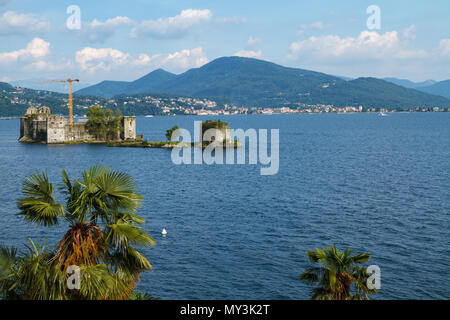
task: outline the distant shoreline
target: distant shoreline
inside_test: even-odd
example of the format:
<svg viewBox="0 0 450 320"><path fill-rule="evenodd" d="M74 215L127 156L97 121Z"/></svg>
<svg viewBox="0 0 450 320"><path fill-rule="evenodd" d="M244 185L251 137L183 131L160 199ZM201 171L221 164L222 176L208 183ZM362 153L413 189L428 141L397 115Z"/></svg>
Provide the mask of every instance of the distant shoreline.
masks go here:
<svg viewBox="0 0 450 320"><path fill-rule="evenodd" d="M374 112L371 111L367 112L294 112L276 113L278 112L272 113L255 113L247 114L243 113L231 114L219 114L221 113L213 114L186 114L164 115L154 115L150 118L156 117L174 117L197 116L209 117L222 116L232 116L241 115L245 116L266 115L304 115L327 114L379 114L379 112ZM449 111L443 110L439 111L386 111L383 113L390 114L394 114L417 113L449 113ZM7 120L20 119L22 116L15 116L11 117L0 117L0 120ZM146 117L149 118L148 115L133 115L133 116L142 118ZM62 115L66 117L69 115Z"/></svg>

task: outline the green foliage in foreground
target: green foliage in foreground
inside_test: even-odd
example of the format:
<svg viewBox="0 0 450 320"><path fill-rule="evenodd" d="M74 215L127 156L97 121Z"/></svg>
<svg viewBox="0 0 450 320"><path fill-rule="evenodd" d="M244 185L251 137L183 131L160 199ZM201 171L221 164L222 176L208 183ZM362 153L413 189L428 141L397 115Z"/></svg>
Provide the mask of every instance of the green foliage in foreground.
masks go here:
<svg viewBox="0 0 450 320"><path fill-rule="evenodd" d="M145 293L138 291L135 290L130 296L128 300L160 300L160 298L154 297L146 293Z"/></svg>
<svg viewBox="0 0 450 320"><path fill-rule="evenodd" d="M365 268L358 266L366 262L370 259L370 255L366 253L362 253L358 255L352 255L352 249L347 249L341 253L335 246L330 246L323 249L319 248L307 252L307 257L310 262L316 264L320 264L320 266L310 268L300 275L299 279L317 287L312 290L312 300L356 300L369 299L368 295L377 293L376 289L372 290L367 287L367 280L369 276Z"/></svg>
<svg viewBox="0 0 450 320"><path fill-rule="evenodd" d="M51 248L30 239L30 244L21 255L16 248L0 247L0 298L26 300L91 300L144 299L147 295L133 292L140 279L140 273L152 269L151 264L137 248L153 246L155 242L142 227L146 220L136 214L143 197L135 193L135 184L131 177L124 173L113 171L105 167L96 166L84 171L80 180L71 180L65 171L61 172L64 186L60 188L66 198L65 203L59 203L54 195L54 188L46 174L35 174L24 180L21 197L18 202L19 214L28 223L49 227L63 223L68 224L68 230L59 242ZM68 286L70 266L78 266L80 271L80 288L70 290Z"/></svg>

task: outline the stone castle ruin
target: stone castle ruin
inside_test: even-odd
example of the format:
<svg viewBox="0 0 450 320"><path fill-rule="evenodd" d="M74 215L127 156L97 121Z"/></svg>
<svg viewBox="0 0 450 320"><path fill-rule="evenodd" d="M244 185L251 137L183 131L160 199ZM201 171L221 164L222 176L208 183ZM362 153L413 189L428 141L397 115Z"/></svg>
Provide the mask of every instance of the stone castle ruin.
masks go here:
<svg viewBox="0 0 450 320"><path fill-rule="evenodd" d="M43 107L39 109L33 107L29 107L25 114L20 120L20 142L41 142L49 144L55 144L78 141L85 141L87 142L97 140L94 136L90 134L86 128L86 122L81 122L70 124L68 120L63 116L57 115L52 115L49 107ZM122 123L123 131L116 134L121 140L136 140L136 117L122 117Z"/></svg>

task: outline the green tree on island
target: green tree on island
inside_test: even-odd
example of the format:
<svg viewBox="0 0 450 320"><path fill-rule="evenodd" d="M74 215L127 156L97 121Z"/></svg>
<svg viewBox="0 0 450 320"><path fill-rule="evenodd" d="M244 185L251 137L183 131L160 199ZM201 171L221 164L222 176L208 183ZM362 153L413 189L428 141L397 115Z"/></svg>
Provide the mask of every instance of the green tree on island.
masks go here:
<svg viewBox="0 0 450 320"><path fill-rule="evenodd" d="M201 128L203 133L207 131L209 129L229 129L228 124L227 122L224 122L220 120L209 120L202 122L202 128Z"/></svg>
<svg viewBox="0 0 450 320"><path fill-rule="evenodd" d="M347 249L341 253L335 246L330 246L323 249L319 248L307 252L307 257L310 262L323 265L318 267L312 267L300 275L300 279L311 285L318 286L312 290L312 300L356 300L369 299L367 295L377 293L376 289L371 290L367 286L367 280L369 276L365 268L358 266L366 262L370 259L370 255L366 253L362 253L358 255L352 255L352 249Z"/></svg>
<svg viewBox="0 0 450 320"><path fill-rule="evenodd" d="M105 112L100 105L94 105L88 109L87 114L88 120L86 124L86 128L90 134L94 135L98 139L106 139L106 117Z"/></svg>
<svg viewBox="0 0 450 320"><path fill-rule="evenodd" d="M168 141L172 142L173 140L173 139L177 138L177 136L173 136L173 133L180 128L177 126L173 126L172 128L167 130L166 133L166 137Z"/></svg>
<svg viewBox="0 0 450 320"><path fill-rule="evenodd" d="M99 140L107 140L107 141L120 139L120 132L123 130L122 125L122 113L120 109L116 109L115 113L110 109L106 109L106 112L100 105L94 105L88 109L87 114L88 120L86 124L86 127L89 133L95 136Z"/></svg>
<svg viewBox="0 0 450 320"><path fill-rule="evenodd" d="M62 172L63 185L61 189L66 198L64 204L57 201L54 195L54 187L45 173L32 175L23 182L22 198L18 200L19 216L23 216L26 222L49 227L64 223L68 225L68 230L56 246L50 249L31 240L26 252L19 256L17 248L0 247L0 296L4 299L53 300L80 299L84 300L97 299L142 299L149 297L145 294L134 291L140 279L140 273L152 269L151 264L137 248L153 246L155 242L142 227L145 220L136 214L143 197L137 194L133 179L125 173L117 172L102 166L96 166L84 171L80 180L70 180L66 172ZM78 266L80 273L80 288L71 290L67 284L71 266Z"/></svg>
<svg viewBox="0 0 450 320"><path fill-rule="evenodd" d="M116 109L115 114L111 109L107 109L105 113L106 118L107 136L107 140L119 140L120 138L120 134L123 130L122 121L121 121L123 117L120 109Z"/></svg>

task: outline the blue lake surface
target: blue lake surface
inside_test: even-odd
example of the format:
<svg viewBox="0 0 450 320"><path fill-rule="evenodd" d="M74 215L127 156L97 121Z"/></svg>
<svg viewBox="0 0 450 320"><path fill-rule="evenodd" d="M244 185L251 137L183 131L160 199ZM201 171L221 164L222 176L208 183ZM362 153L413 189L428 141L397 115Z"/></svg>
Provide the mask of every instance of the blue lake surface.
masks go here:
<svg viewBox="0 0 450 320"><path fill-rule="evenodd" d="M341 250L350 246L357 252L366 251L373 255L370 263L381 267L381 289L374 299L450 299L450 166L450 113L420 113L414 114L392 114L385 118L374 114L343 114L202 117L158 117L137 119L137 131L151 141L163 140L166 129L176 125L193 131L193 120L220 119L228 122L232 128L255 128L280 129L280 169L276 176L260 176L260 165L173 165L170 150L156 149L113 148L86 145L68 146L30 145L18 143L19 120L0 120L0 243L23 249L28 237L53 244L61 238L67 226L41 228L29 225L14 214L23 179L32 173L44 170L57 185L61 184L61 169L65 168L72 178L77 178L84 169L96 164L103 164L128 173L136 180L139 192L145 199L139 213L147 219L146 227L158 246L144 250L155 270L143 274L139 288L163 299L309 299L311 289L297 278L309 266L305 251L335 243ZM167 228L168 236L163 238L160 231Z"/></svg>

